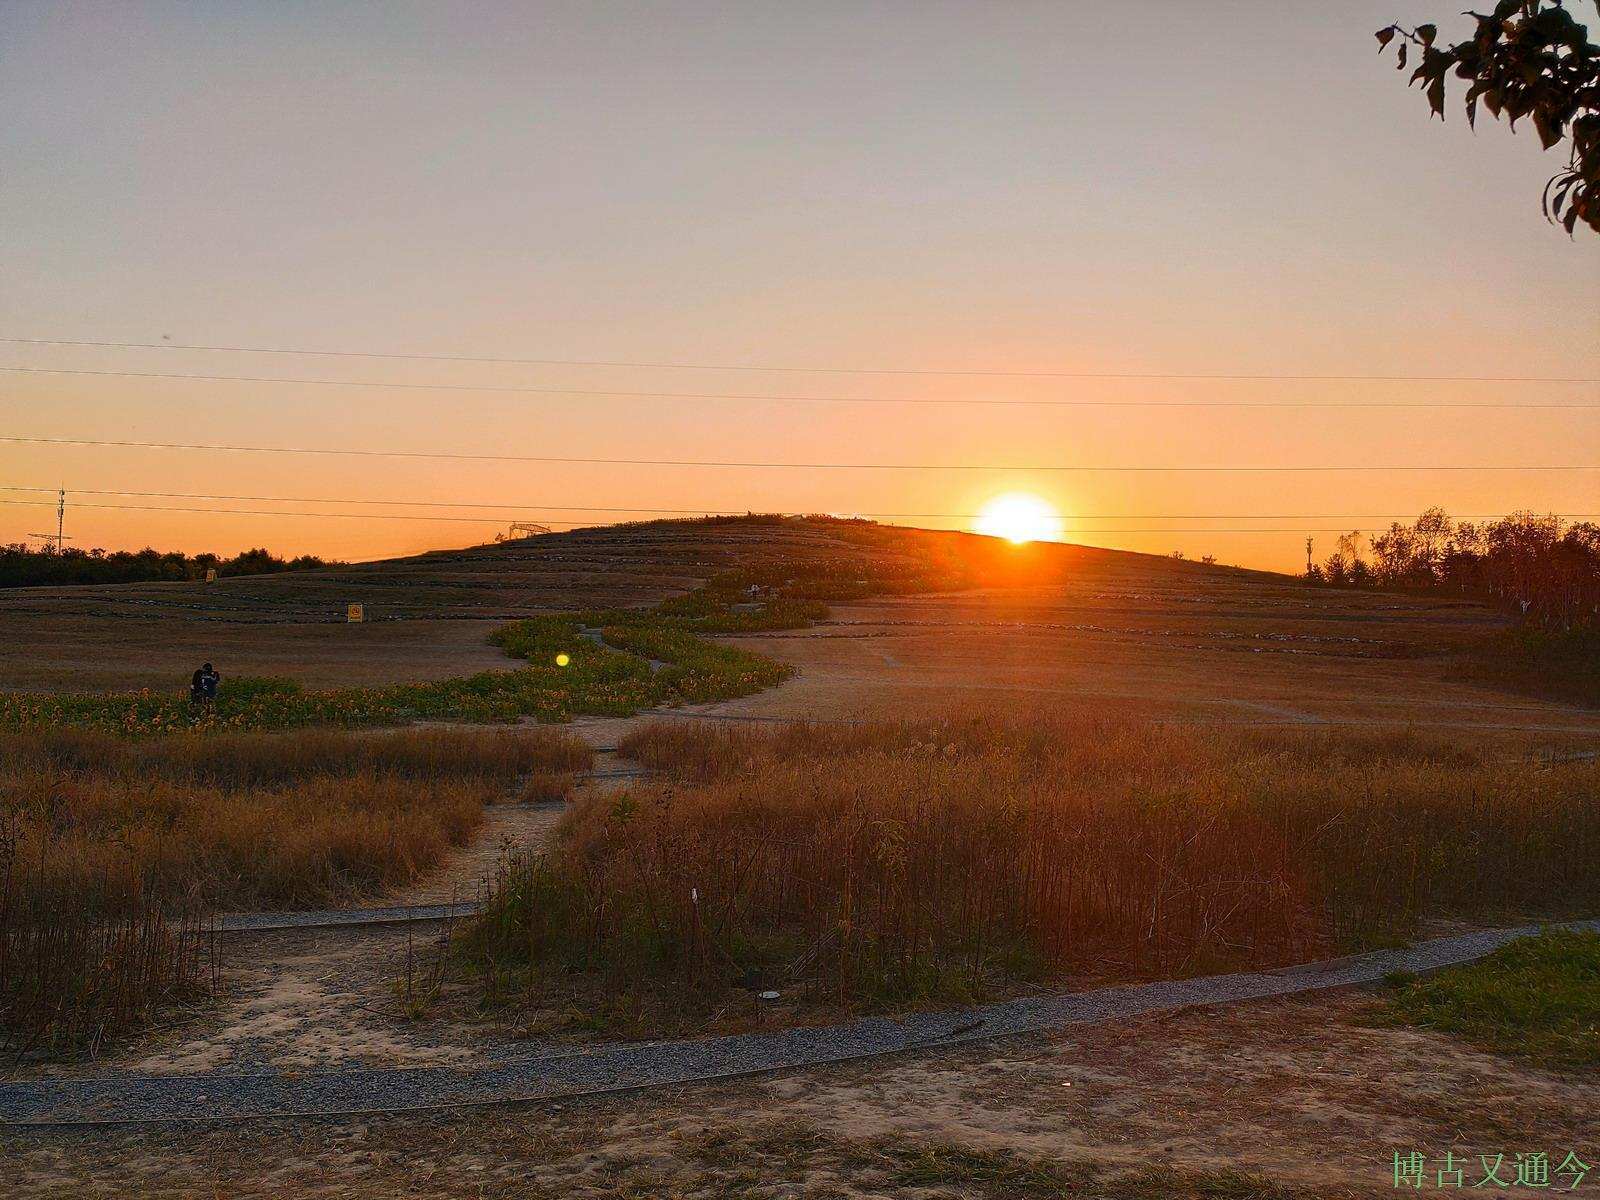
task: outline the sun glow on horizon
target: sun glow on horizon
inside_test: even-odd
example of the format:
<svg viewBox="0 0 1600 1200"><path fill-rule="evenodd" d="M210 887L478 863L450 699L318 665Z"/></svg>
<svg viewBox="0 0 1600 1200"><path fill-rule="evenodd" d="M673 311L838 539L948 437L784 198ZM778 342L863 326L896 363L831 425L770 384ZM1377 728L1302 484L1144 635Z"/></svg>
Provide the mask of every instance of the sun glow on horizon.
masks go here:
<svg viewBox="0 0 1600 1200"><path fill-rule="evenodd" d="M1043 540L1059 540L1063 532L1063 519L1055 509L1040 497L1027 493L1006 493L989 501L982 507L974 526L977 532L1005 539L1016 545Z"/></svg>

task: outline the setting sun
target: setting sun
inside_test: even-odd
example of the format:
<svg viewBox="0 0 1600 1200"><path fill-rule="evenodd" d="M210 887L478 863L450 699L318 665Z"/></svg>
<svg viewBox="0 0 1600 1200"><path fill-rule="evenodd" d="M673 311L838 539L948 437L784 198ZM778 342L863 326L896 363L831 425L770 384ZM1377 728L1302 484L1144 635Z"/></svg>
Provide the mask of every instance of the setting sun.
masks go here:
<svg viewBox="0 0 1600 1200"><path fill-rule="evenodd" d="M1018 545L1031 541L1058 539L1062 532L1062 517L1046 502L1037 496L1025 493L1008 493L995 498L983 506L975 525L977 532L1006 539Z"/></svg>

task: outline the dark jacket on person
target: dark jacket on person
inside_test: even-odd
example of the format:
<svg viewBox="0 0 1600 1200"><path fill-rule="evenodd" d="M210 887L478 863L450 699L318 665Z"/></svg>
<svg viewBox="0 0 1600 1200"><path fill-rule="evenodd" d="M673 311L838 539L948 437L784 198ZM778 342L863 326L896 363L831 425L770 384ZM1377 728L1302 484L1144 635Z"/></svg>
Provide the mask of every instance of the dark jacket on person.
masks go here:
<svg viewBox="0 0 1600 1200"><path fill-rule="evenodd" d="M220 681L220 674L213 669L202 667L194 672L191 681L191 700L197 701L215 699Z"/></svg>

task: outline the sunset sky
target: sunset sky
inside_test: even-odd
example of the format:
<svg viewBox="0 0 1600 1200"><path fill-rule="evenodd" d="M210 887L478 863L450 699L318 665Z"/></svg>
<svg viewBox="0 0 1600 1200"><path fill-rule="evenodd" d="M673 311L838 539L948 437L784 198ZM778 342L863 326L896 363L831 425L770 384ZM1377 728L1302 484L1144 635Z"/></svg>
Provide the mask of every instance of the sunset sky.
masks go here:
<svg viewBox="0 0 1600 1200"><path fill-rule="evenodd" d="M1600 383L1065 378L1070 375L1429 375L1600 380L1600 238L1569 239L1539 215L1539 189L1564 159L1488 120L1470 134L1455 96L1443 127L1371 38L1387 20L1437 20L1446 38L1465 24L1443 0L1267 0L1209 3L586 3L6 4L0 14L0 338L821 369L788 371L441 361L1 343L0 390L0 436L618 459L993 466L992 470L668 466L351 457L0 443L0 486L69 488L67 531L81 547L300 552L362 559L483 541L512 520L603 520L581 508L881 512L909 524L960 526L996 493L1034 492L1065 515L1068 540L1294 570L1309 528L1324 554L1339 528L1372 528L1436 502L1457 513L1600 512L1600 471L1275 474L1035 471L1023 467L1600 464L1600 410L1399 408L1398 403L1600 404ZM1014 406L1001 400L1338 402L1352 409ZM0 542L54 527L43 493L0 491ZM63 370L361 381L360 387L35 373ZM466 510L369 506L376 500L494 504L478 522L393 519ZM90 504L372 513L366 517L155 512ZM744 399L583 395L595 391L735 393ZM251 501L85 494L87 490L267 497ZM990 402L967 404L806 402L781 396ZM499 391L434 391L397 384L477 385Z"/></svg>

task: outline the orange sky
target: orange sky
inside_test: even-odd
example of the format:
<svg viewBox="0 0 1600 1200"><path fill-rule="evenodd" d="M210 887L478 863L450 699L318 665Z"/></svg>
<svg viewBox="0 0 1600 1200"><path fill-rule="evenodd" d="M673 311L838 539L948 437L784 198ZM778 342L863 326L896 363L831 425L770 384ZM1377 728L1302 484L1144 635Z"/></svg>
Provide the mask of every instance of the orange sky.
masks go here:
<svg viewBox="0 0 1600 1200"><path fill-rule="evenodd" d="M0 336L549 358L1042 372L1600 376L1600 239L1570 241L1539 218L1536 193L1556 163L1529 134L1434 120L1375 54L1370 31L1391 18L1452 20L1434 4L1144 4L1131 42L1126 14L1052 4L480 6L470 26L431 6L41 6L0 11ZM361 381L345 387L0 372L0 435L648 459L1167 466L1600 463L1600 412L1382 408L1404 401L1600 403L1600 385L1068 379L446 363L0 344L0 366ZM0 444L0 485L73 488L67 531L83 546L235 550L249 544L357 559L484 540L510 519L599 519L561 506L964 514L1001 491L1035 491L1066 513L1078 540L1290 570L1303 560L1303 528L1367 527L1436 502L1458 512L1600 511L1600 472L1248 475L778 469L448 462ZM928 406L396 389L393 383L958 400L1335 401L1379 407L1327 409ZM126 511L89 504L220 505L217 501L82 495L77 489L341 498L337 505L227 501L227 507L368 513L366 518ZM477 523L380 519L376 499L506 504ZM50 509L3 504L0 541L48 528Z"/></svg>

